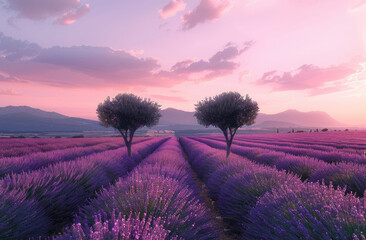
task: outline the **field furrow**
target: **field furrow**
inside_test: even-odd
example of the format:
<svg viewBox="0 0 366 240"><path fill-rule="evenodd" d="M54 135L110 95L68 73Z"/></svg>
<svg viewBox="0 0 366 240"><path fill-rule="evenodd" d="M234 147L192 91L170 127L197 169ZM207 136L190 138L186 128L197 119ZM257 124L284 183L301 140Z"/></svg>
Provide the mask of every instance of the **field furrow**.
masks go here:
<svg viewBox="0 0 366 240"><path fill-rule="evenodd" d="M307 180L313 182L323 182L327 185L331 184L335 187L339 187L346 188L347 193L353 193L362 198L366 189L366 165L357 164L350 162L328 163L315 158L304 156L298 156L262 148L246 147L238 145L233 145L231 151L254 162L265 165L271 166L276 168L279 170L285 170L301 177L302 181ZM226 143L220 141L194 137L191 138L218 149L226 149Z"/></svg>
<svg viewBox="0 0 366 240"><path fill-rule="evenodd" d="M252 135L244 135L238 136L238 139L251 141L251 140L278 141L284 141L292 143L300 143L319 146L327 146L334 147L338 149L348 148L359 149L359 150L366 149L366 140L363 136L364 133L362 132L339 132L317 133L302 133L280 134L274 134Z"/></svg>
<svg viewBox="0 0 366 240"><path fill-rule="evenodd" d="M286 141L279 139L268 140L262 139L238 138L237 140L239 141L255 143L266 144L277 146L293 147L298 148L311 149L325 151L329 152L336 151L352 153L356 153L360 154L362 152L361 149L364 149L360 147L359 149L355 148L338 148L333 146L319 145L321 144L312 143L314 144L306 143L298 143L290 141L290 140Z"/></svg>
<svg viewBox="0 0 366 240"><path fill-rule="evenodd" d="M76 161L63 162L55 164L45 168L27 173L15 174L7 176L0 181L0 239L8 238L11 239L24 239L30 237L36 237L48 234L60 230L63 226L71 221L73 215L87 200L95 195L97 190L124 175L135 167L139 162L167 140L167 138L161 139L157 138L134 145L134 154L132 158L128 158L126 148L107 151L87 156Z"/></svg>
<svg viewBox="0 0 366 240"><path fill-rule="evenodd" d="M56 150L60 150L65 149L79 147L87 147L104 143L111 143L109 144L117 143L123 141L119 138L86 138L76 139L71 138L67 139L6 139L0 139L0 158L17 157L34 153L45 152Z"/></svg>
<svg viewBox="0 0 366 240"><path fill-rule="evenodd" d="M78 147L52 151L46 152L35 153L20 157L0 158L0 179L10 173L16 173L25 172L38 169L42 167L47 167L48 165L60 162L69 161L75 160L80 157L84 157L88 155L118 148L125 145L120 142L104 143L86 147ZM146 141L149 139L142 138L140 139L136 139L135 143Z"/></svg>
<svg viewBox="0 0 366 240"><path fill-rule="evenodd" d="M121 178L113 185L99 193L95 199L91 199L88 205L82 207L76 218L74 225L65 233L55 239L109 239L116 234L124 236L128 239L218 239L218 234L208 210L199 195L199 190L195 182L189 165L176 138L171 138L150 155L126 177ZM132 230L126 227L130 223ZM144 226L138 226L142 221ZM122 225L125 221L126 225Z"/></svg>
<svg viewBox="0 0 366 240"><path fill-rule="evenodd" d="M303 148L295 147L277 146L269 144L257 143L245 141L237 140L232 143L239 146L251 148L258 148L267 149L280 152L288 153L293 155L313 157L324 161L329 163L348 162L356 163L361 164L366 164L366 157L360 154L338 151L328 152L330 151L323 151L312 149ZM218 139L217 141L225 142L225 139Z"/></svg>
<svg viewBox="0 0 366 240"><path fill-rule="evenodd" d="M345 190L336 189L317 183L303 182L294 175L266 166L256 164L243 157L233 154L226 160L225 150L215 149L192 139L181 137L180 141L188 155L192 166L201 178L205 182L213 200L214 200L224 219L232 230L237 233L240 239L349 239L353 237L362 237L365 229L365 222L363 202L352 195L345 195ZM335 218L334 214L343 217Z"/></svg>

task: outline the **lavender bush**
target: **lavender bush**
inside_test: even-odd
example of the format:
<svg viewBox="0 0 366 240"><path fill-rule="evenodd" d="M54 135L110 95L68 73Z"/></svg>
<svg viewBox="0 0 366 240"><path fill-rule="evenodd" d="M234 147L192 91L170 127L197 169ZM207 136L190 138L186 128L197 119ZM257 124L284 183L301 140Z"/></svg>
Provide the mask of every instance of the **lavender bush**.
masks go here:
<svg viewBox="0 0 366 240"><path fill-rule="evenodd" d="M304 156L314 157L329 163L338 162L351 162L356 163L365 164L366 162L364 158L361 154L339 151L340 150L330 152L312 149L301 148L293 147L281 146L277 146L269 144L253 143L246 141L240 141L240 139L233 144L240 146L252 147L256 147L273 150L300 156Z"/></svg>
<svg viewBox="0 0 366 240"><path fill-rule="evenodd" d="M333 181L333 186L347 187L347 193L356 193L356 196L363 197L366 189L366 169L365 165L356 164L351 162L347 163L343 162L332 164L321 161L317 159L304 156L298 156L256 148L252 148L233 145L231 150L235 153L245 157L257 163L264 163L275 167L279 170L285 170L288 172L301 176L301 180L318 181L323 181L327 184ZM221 149L225 149L225 143L217 141L198 138L194 138L194 139L213 147Z"/></svg>
<svg viewBox="0 0 366 240"><path fill-rule="evenodd" d="M159 218L154 220L150 217L146 217L146 213L141 220L139 215L134 217L132 213L128 218L119 212L117 217L115 211L113 211L109 220L102 220L102 215L98 214L94 216L94 222L89 231L85 233L80 223L74 224L72 226L64 235L52 238L55 240L71 240L94 239L126 240L136 239L137 240L157 240L166 239L170 231L163 228L165 222ZM170 237L171 240L180 239L177 237Z"/></svg>
<svg viewBox="0 0 366 240"><path fill-rule="evenodd" d="M0 194L0 239L22 239L28 236L36 236L40 234L46 234L49 227L49 219L46 215L44 209L40 206L38 202L32 199L27 199L27 195L25 191L11 191L6 194ZM7 192L7 189L0 188L0 192Z"/></svg>
<svg viewBox="0 0 366 240"><path fill-rule="evenodd" d="M136 150L139 149L139 153L134 155L134 158L128 158L125 150L118 149L87 156L76 161L58 163L39 170L27 173L9 175L0 181L0 187L6 190L0 193L0 197L7 195L17 195L17 192L22 191L26 192L26 200L35 201L44 209L46 215L49 219L48 233L54 232L67 223L71 221L72 216L79 206L85 203L88 198L94 196L96 190L103 186L107 186L110 182L127 173L129 166L137 165L142 158L146 156L167 139L155 139L150 141L136 144ZM16 234L20 235L24 238L29 237L26 232L24 233L17 232L15 227L8 235L10 238ZM8 208L17 203L7 202L7 204L1 205L0 209ZM29 215L28 218L30 222L37 222L37 216ZM45 232L42 230L37 234L41 235Z"/></svg>
<svg viewBox="0 0 366 240"><path fill-rule="evenodd" d="M257 166L256 168L231 177L222 188L218 197L217 206L222 216L236 232L243 233L245 230L244 225L246 216L252 207L254 207L260 197L266 193L282 185L286 185L301 182L299 178L295 176L287 174L283 171L279 172L274 169L267 167L263 167Z"/></svg>
<svg viewBox="0 0 366 240"><path fill-rule="evenodd" d="M217 206L229 227L241 234L241 239L339 239L362 238L365 231L365 209L363 201L350 194L346 195L346 189L337 189L330 183L328 187L324 184L304 182L292 175L287 174L265 166L254 165L253 169L244 170L240 173L232 174L220 190L217 201ZM200 149L205 152L212 151L217 153L218 149L213 149L199 142L184 138L180 139L191 160L196 158L191 149ZM214 184L207 187L215 187L221 184ZM242 162L249 161L243 158ZM225 165L222 169L231 165ZM217 169L216 173L221 172Z"/></svg>
<svg viewBox="0 0 366 240"><path fill-rule="evenodd" d="M283 185L266 194L260 199L255 207L251 209L247 218L247 231L243 239L352 239L352 237L361 237L366 229L365 212L365 208L362 200L351 195L345 195L345 189L336 189L315 183L298 183L293 185Z"/></svg>
<svg viewBox="0 0 366 240"><path fill-rule="evenodd" d="M90 200L89 204L82 208L76 217L75 224L80 224L86 235L90 234L90 227L95 222L94 217L97 214L102 214L103 219L107 220L112 218L112 214L116 210L123 215L130 216L131 214L138 216L142 219L150 218L153 225L157 219L163 219L163 228L169 231L167 239L177 236L184 239L217 239L217 234L213 227L211 218L198 195L198 190L192 179L193 177L188 163L184 158L183 154L176 139L172 139L163 145L156 151L147 157L140 166L135 169L127 177L119 179L116 184L100 192L96 198Z"/></svg>
<svg viewBox="0 0 366 240"><path fill-rule="evenodd" d="M366 166L364 165L354 164L340 163L338 164L333 164L326 166L319 167L318 169L311 174L309 180L314 182L319 181L323 181L327 186L331 183L336 186L345 187L346 189L346 193L356 193L356 196L363 197L366 189Z"/></svg>
<svg viewBox="0 0 366 240"><path fill-rule="evenodd" d="M41 138L39 139L0 139L0 158L11 157L15 157L40 152L45 152L57 150L61 150L70 148L81 147L87 147L102 144L109 144L120 143L121 140L118 138L89 138L67 139L63 138L59 139ZM139 140L147 139L149 138L139 138Z"/></svg>

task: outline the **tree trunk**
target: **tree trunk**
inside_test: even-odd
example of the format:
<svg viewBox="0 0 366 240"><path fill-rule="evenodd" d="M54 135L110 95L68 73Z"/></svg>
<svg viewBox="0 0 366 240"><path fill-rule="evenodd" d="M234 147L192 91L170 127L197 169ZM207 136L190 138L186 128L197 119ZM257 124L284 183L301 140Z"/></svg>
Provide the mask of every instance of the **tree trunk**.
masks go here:
<svg viewBox="0 0 366 240"><path fill-rule="evenodd" d="M230 129L232 128L227 129L221 128L221 129L224 134L227 146L226 158L228 159L229 156L231 152L231 147L233 140L234 137L236 133L237 129ZM230 139L229 137L230 135Z"/></svg>
<svg viewBox="0 0 366 240"><path fill-rule="evenodd" d="M227 159L230 153L231 147L230 141L228 137L228 129L222 128L221 129L225 137L227 148L227 152L226 157Z"/></svg>
<svg viewBox="0 0 366 240"><path fill-rule="evenodd" d="M231 142L227 142L227 149L226 158L228 158L231 151L231 146L232 142L230 141Z"/></svg>
<svg viewBox="0 0 366 240"><path fill-rule="evenodd" d="M133 135L134 137L135 130L130 130L129 133L128 149L128 156L131 157L132 155L132 150L131 150Z"/></svg>
<svg viewBox="0 0 366 240"><path fill-rule="evenodd" d="M131 157L132 156L131 145L132 145L131 142L127 142L129 143L126 143L126 145L128 153L128 157Z"/></svg>
<svg viewBox="0 0 366 240"><path fill-rule="evenodd" d="M134 137L135 130L125 130L124 132L121 130L119 130L123 138L127 149L128 155L128 157L131 157L132 155L132 150L131 150L133 135Z"/></svg>

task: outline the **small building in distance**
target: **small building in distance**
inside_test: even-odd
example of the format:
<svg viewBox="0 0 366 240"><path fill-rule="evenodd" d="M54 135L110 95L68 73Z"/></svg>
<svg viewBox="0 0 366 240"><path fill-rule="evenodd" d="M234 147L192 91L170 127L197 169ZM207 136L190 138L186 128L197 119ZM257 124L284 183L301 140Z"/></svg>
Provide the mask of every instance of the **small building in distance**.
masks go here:
<svg viewBox="0 0 366 240"><path fill-rule="evenodd" d="M146 135L146 136L153 137L160 137L175 136L175 131L171 130L147 130Z"/></svg>

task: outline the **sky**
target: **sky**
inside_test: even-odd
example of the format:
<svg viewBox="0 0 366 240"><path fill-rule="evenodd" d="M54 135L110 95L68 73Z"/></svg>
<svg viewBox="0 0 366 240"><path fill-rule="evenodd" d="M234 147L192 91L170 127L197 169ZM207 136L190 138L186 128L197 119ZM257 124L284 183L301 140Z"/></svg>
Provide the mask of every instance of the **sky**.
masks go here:
<svg viewBox="0 0 366 240"><path fill-rule="evenodd" d="M260 112L272 114L291 109L302 111L325 111L340 122L355 125L366 125L366 0L153 0L112 0L106 1L84 0L0 0L0 107L26 105L48 111L54 111L70 116L97 119L96 107L109 96L113 98L119 93L132 93L144 98L148 98L161 104L163 109L170 107L193 112L197 101L228 91L237 91L243 95L247 94L259 104Z"/></svg>

